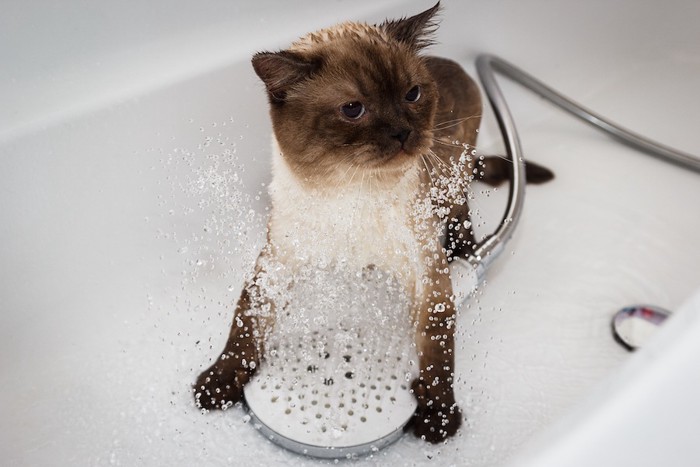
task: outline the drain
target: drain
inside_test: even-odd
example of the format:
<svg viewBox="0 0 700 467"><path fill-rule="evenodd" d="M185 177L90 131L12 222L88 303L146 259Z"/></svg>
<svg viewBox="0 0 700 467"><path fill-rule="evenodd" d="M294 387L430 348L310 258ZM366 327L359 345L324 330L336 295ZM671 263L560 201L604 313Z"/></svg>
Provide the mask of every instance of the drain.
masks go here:
<svg viewBox="0 0 700 467"><path fill-rule="evenodd" d="M615 314L612 321L612 329L614 338L617 342L628 350L633 351L643 346L652 336L663 322L670 316L670 312L662 308L650 305L634 305L622 309Z"/></svg>

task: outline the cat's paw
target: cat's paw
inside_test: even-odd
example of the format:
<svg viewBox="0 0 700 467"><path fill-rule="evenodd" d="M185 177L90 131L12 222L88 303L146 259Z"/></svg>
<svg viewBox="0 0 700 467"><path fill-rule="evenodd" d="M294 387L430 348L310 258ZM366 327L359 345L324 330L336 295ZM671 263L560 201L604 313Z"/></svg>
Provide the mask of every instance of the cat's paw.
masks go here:
<svg viewBox="0 0 700 467"><path fill-rule="evenodd" d="M229 358L220 360L199 375L193 389L194 396L197 407L209 410L226 409L234 404L243 400L243 388L252 376L255 370L235 359Z"/></svg>
<svg viewBox="0 0 700 467"><path fill-rule="evenodd" d="M414 435L431 443L438 443L454 435L461 425L462 419L461 411L455 403L451 388L436 391L435 388L428 388L422 380L416 379L411 386L418 403L418 405L411 422Z"/></svg>

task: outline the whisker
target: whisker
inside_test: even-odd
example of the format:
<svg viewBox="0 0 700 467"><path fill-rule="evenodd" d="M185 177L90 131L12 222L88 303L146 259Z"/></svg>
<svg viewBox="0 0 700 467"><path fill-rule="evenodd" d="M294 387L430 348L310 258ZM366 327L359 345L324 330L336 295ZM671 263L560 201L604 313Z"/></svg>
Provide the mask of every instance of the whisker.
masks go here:
<svg viewBox="0 0 700 467"><path fill-rule="evenodd" d="M449 120L444 121L438 123L434 125L434 129L439 130L450 128L458 125L468 120L481 117L481 114L477 115L474 115L466 117Z"/></svg>
<svg viewBox="0 0 700 467"><path fill-rule="evenodd" d="M452 172L453 167L448 164L443 160L433 151L429 150L426 154L430 157L431 164L435 167L439 168L443 175Z"/></svg>
<svg viewBox="0 0 700 467"><path fill-rule="evenodd" d="M502 159L508 162L512 162L510 161L512 160L505 156L497 154L489 154L488 157L494 157Z"/></svg>
<svg viewBox="0 0 700 467"><path fill-rule="evenodd" d="M458 147L462 147L461 143L446 141L442 139L433 137L432 140L435 142L448 146L457 148Z"/></svg>
<svg viewBox="0 0 700 467"><path fill-rule="evenodd" d="M438 156L431 150L426 154L441 168L444 179L440 183L447 186L449 190L457 190L466 193L469 191L469 182L473 179L473 175L470 170L471 166L470 164L466 164L462 161L449 164Z"/></svg>
<svg viewBox="0 0 700 467"><path fill-rule="evenodd" d="M448 141L440 138L434 137L432 137L432 140L438 143L448 146L465 149L471 149L475 150L477 147L467 143L463 143L458 141Z"/></svg>
<svg viewBox="0 0 700 467"><path fill-rule="evenodd" d="M426 158L424 154L421 154L421 159L424 165L431 184L431 186L435 186L435 182L434 181L431 172L432 172L428 166L428 164Z"/></svg>
<svg viewBox="0 0 700 467"><path fill-rule="evenodd" d="M357 198L356 205L359 204L360 210L359 208L360 219L364 219L365 210L367 209L367 204L362 198L365 192L364 185L367 172L366 170L362 170L362 178L360 183L360 187L357 193ZM371 179L370 184L371 186Z"/></svg>
<svg viewBox="0 0 700 467"><path fill-rule="evenodd" d="M350 171L354 168L356 172L358 165L358 164L351 163L345 171L342 176L338 178L337 182L334 188L334 192L338 192L343 181L345 181L347 176ZM353 174L348 182L349 183L351 183L354 176L354 172Z"/></svg>
<svg viewBox="0 0 700 467"><path fill-rule="evenodd" d="M354 179L355 175L356 175L359 168L360 168L360 164L356 164L355 167L355 169L349 181L348 180L348 185L350 185Z"/></svg>
<svg viewBox="0 0 700 467"><path fill-rule="evenodd" d="M353 158L360 154L363 151L357 151L347 155L342 159L334 163L327 168L324 173L324 177L330 175L333 171L337 170L338 166L349 162L348 167L339 179L335 187L336 191L337 191L341 184L345 179L347 175L354 167L356 172L360 165L356 163L351 162ZM352 181L354 174L348 182L349 185Z"/></svg>

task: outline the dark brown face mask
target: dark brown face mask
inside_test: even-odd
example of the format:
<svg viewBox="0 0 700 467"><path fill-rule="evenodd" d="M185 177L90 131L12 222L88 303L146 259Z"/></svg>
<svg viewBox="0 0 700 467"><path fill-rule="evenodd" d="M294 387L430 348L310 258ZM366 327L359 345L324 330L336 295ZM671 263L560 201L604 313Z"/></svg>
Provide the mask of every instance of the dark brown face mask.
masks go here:
<svg viewBox="0 0 700 467"><path fill-rule="evenodd" d="M287 161L300 179L326 183L334 181L320 179L358 166L372 170L403 171L431 147L438 94L435 83L420 52L430 42L428 37L434 26L431 20L437 7L408 19L386 22L376 26L348 23L307 36L287 50L275 53L264 52L255 55L252 61L254 69L266 86L275 136Z"/></svg>

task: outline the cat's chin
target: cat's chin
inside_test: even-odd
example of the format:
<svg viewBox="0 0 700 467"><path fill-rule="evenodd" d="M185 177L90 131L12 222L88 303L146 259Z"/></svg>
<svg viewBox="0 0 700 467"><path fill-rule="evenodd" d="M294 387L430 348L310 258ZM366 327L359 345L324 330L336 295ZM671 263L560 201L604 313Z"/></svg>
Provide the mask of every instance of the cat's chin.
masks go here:
<svg viewBox="0 0 700 467"><path fill-rule="evenodd" d="M353 170L353 166L347 167L338 167L337 176L335 180L331 181L326 178L321 186L334 186L336 189L341 186L352 187L373 187L373 189L392 189L405 178L407 174L412 173L417 166L420 156L401 151L392 157L378 158L372 159L363 163L358 170ZM325 172L325 177L328 177L328 172Z"/></svg>
<svg viewBox="0 0 700 467"><path fill-rule="evenodd" d="M404 149L399 149L398 151L372 159L367 165L376 170L385 170L390 172L395 171L404 171L415 164L420 155L411 151L407 151Z"/></svg>

